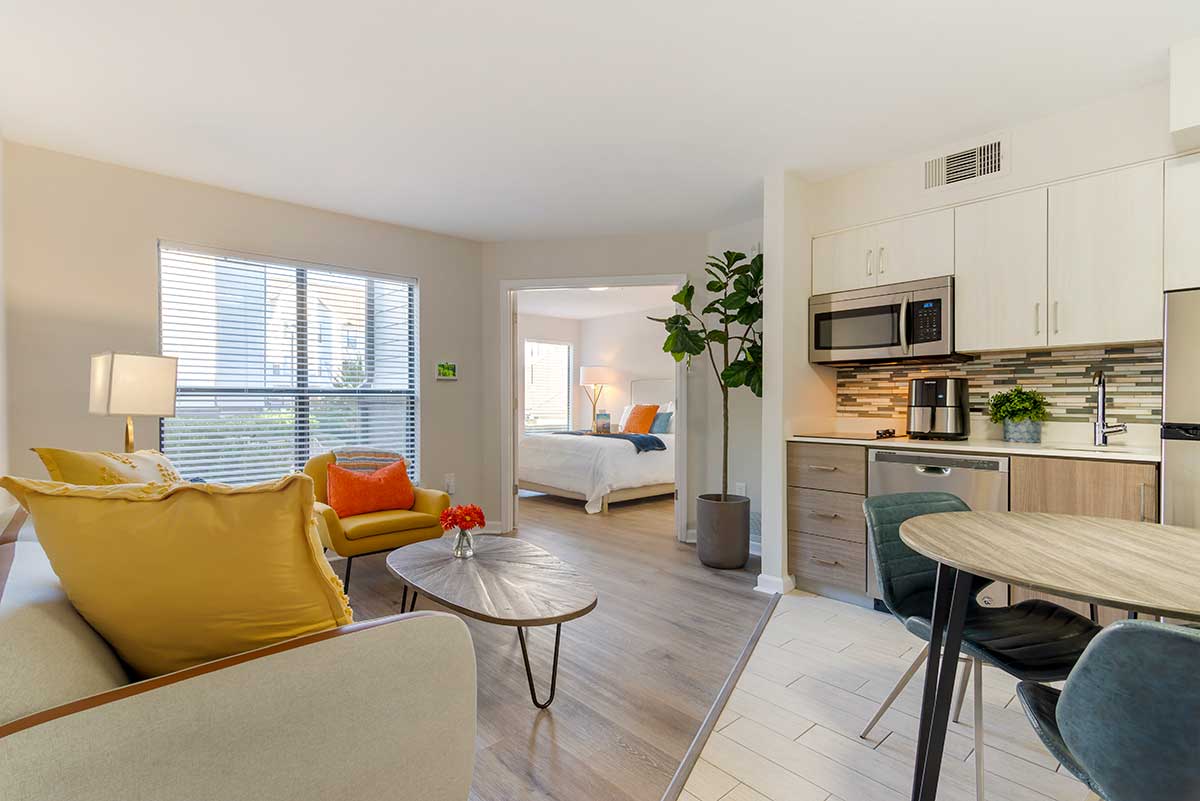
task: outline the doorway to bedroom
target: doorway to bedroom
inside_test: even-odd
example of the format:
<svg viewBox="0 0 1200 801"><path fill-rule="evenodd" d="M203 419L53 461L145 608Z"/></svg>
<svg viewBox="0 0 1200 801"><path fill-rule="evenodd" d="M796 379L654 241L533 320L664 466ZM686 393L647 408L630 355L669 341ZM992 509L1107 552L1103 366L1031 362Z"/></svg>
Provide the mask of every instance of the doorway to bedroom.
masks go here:
<svg viewBox="0 0 1200 801"><path fill-rule="evenodd" d="M661 346L665 335L661 323L648 318L664 318L676 312L672 298L682 281L660 278L649 283L630 284L608 279L563 285L515 287L508 294L511 308L512 422L513 524L518 528L534 526L580 532L620 529L623 535L686 541L686 509L676 509L686 465L682 442L686 413L682 410L683 370Z"/></svg>

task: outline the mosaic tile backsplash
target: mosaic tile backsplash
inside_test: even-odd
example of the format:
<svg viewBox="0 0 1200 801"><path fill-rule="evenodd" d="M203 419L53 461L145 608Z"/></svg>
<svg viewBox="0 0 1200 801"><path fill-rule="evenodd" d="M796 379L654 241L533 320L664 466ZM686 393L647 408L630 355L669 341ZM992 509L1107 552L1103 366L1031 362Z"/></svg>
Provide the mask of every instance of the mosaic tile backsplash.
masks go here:
<svg viewBox="0 0 1200 801"><path fill-rule="evenodd" d="M837 375L837 412L839 416L901 418L906 415L908 382L911 378L934 376L965 377L969 380L971 412L985 413L989 396L1018 384L1045 393L1049 402L1049 421L1089 421L1094 419L1096 395L1091 376L1098 367L1106 372L1109 417L1122 423L1161 423L1163 351L1159 344L1141 346L988 354L972 362L935 365L868 365L838 368Z"/></svg>

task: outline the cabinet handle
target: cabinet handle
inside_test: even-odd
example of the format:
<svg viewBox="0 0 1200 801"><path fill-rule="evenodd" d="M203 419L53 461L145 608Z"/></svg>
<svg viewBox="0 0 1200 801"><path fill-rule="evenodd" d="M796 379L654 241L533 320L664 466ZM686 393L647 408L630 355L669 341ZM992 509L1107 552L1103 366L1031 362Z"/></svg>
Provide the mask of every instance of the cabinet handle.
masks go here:
<svg viewBox="0 0 1200 801"><path fill-rule="evenodd" d="M878 272L881 276L885 271L885 247L880 247L878 251L877 266L878 264Z"/></svg>
<svg viewBox="0 0 1200 801"><path fill-rule="evenodd" d="M1146 500L1146 484L1144 483L1139 484L1140 502L1139 521L1146 522L1146 511L1147 507Z"/></svg>
<svg viewBox="0 0 1200 801"><path fill-rule="evenodd" d="M822 559L815 557L810 557L811 561L823 566L830 567L840 567L840 562L833 560L828 560Z"/></svg>
<svg viewBox="0 0 1200 801"><path fill-rule="evenodd" d="M836 513L830 513L813 511L809 511L810 516L823 519L827 519L831 520L836 519L840 516Z"/></svg>
<svg viewBox="0 0 1200 801"><path fill-rule="evenodd" d="M808 465L809 470L824 472L835 472L838 468L834 466L816 465Z"/></svg>
<svg viewBox="0 0 1200 801"><path fill-rule="evenodd" d="M1035 335L1040 335L1040 301L1035 303Z"/></svg>
<svg viewBox="0 0 1200 801"><path fill-rule="evenodd" d="M1059 322L1059 303L1057 300L1053 302L1052 309L1052 323L1053 333L1057 334L1060 333Z"/></svg>
<svg viewBox="0 0 1200 801"><path fill-rule="evenodd" d="M866 276L872 276L873 274L872 257L874 253L874 249L867 251L866 260Z"/></svg>

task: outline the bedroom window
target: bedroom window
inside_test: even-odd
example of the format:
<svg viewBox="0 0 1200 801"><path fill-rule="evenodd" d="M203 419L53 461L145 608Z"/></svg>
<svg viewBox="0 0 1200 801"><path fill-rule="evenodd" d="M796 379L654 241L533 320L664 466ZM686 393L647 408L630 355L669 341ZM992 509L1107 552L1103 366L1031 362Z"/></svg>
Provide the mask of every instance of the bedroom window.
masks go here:
<svg viewBox="0 0 1200 801"><path fill-rule="evenodd" d="M571 429L571 348L570 344L525 340L524 381L524 427L526 432L545 432L567 430Z"/></svg>
<svg viewBox="0 0 1200 801"><path fill-rule="evenodd" d="M419 424L417 290L415 280L346 273L331 268L160 245L160 326L162 353L178 357L177 416L161 420L161 447L186 478L240 484L273 478L301 469L311 455L345 447L373 447L403 453L413 479L417 480Z"/></svg>

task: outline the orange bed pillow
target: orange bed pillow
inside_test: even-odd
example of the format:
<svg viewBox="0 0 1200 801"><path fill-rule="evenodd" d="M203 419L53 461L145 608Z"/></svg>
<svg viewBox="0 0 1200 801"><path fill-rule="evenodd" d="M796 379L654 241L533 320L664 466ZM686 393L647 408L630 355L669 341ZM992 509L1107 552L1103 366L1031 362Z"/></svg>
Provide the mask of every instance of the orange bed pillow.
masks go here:
<svg viewBox="0 0 1200 801"><path fill-rule="evenodd" d="M659 406L657 405L635 405L624 427L624 433L635 433L648 434L655 419Z"/></svg>
<svg viewBox="0 0 1200 801"><path fill-rule="evenodd" d="M410 510L415 503L415 491L408 475L405 461L401 460L368 474L356 472L331 464L327 467L327 491L328 503L341 518L378 511L399 510Z"/></svg>

